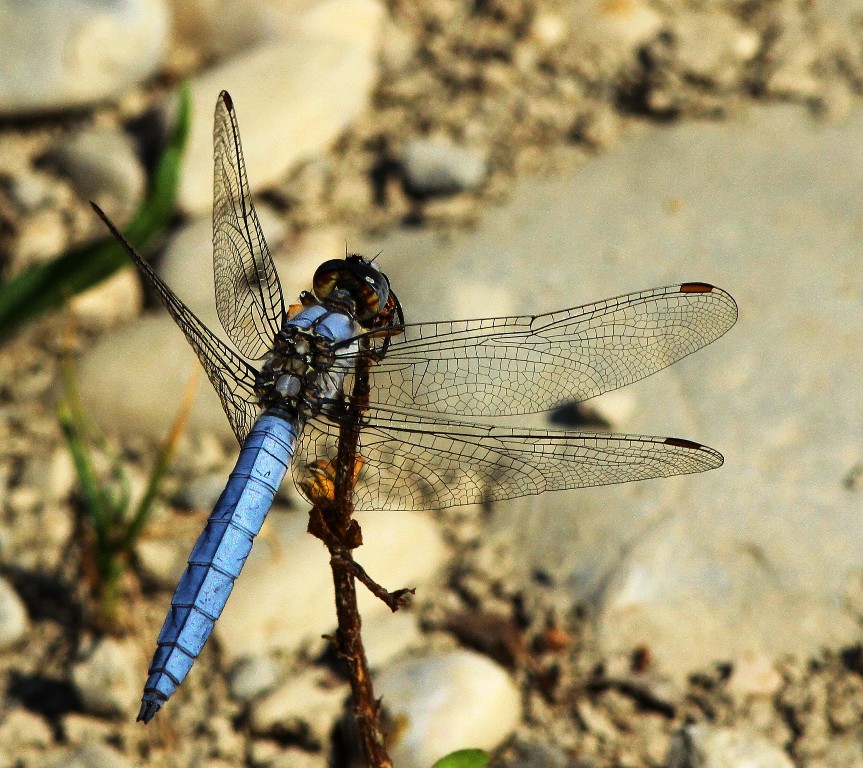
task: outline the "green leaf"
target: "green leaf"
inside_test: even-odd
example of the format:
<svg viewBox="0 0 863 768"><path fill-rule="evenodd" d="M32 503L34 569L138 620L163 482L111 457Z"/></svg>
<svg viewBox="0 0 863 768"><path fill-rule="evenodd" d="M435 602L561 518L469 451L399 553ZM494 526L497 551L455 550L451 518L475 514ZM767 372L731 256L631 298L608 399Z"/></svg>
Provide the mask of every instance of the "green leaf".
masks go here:
<svg viewBox="0 0 863 768"><path fill-rule="evenodd" d="M35 265L0 286L0 341L4 340L26 323L45 312L58 308L71 297L92 287L129 264L128 258L111 237L100 242L70 251L52 261ZM164 230L176 205L182 159L191 123L191 95L187 85L181 91L176 127L156 169L148 196L124 231L128 239L141 249L146 248Z"/></svg>
<svg viewBox="0 0 863 768"><path fill-rule="evenodd" d="M435 763L431 768L486 768L489 762L490 758L489 754L482 750L476 749L466 749L451 753Z"/></svg>

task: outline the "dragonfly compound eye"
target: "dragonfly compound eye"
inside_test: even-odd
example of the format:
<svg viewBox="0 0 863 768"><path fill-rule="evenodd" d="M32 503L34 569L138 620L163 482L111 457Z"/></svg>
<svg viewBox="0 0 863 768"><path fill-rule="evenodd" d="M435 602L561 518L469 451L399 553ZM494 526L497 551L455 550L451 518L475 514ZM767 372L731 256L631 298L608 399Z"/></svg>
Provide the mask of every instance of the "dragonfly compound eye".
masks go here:
<svg viewBox="0 0 863 768"><path fill-rule="evenodd" d="M345 260L330 260L321 265L316 272L313 279L313 291L318 300L328 299L346 303L350 302L358 320L362 322L374 318L386 306L390 293L388 279L370 263L358 256L353 256Z"/></svg>

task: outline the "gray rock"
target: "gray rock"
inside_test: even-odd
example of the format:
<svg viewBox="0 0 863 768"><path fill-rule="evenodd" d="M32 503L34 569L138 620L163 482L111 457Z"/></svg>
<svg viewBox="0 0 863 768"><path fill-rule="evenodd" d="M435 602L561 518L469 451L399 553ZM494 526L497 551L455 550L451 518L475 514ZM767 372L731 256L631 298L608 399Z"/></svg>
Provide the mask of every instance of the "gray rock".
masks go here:
<svg viewBox="0 0 863 768"><path fill-rule="evenodd" d="M678 733L669 750L667 768L793 768L794 764L786 753L777 746L763 738L738 729L720 728L705 724L696 724L685 727Z"/></svg>
<svg viewBox="0 0 863 768"><path fill-rule="evenodd" d="M266 41L289 37L297 34L323 36L372 47L376 42L385 10L378 0L246 0L228 3L217 0L197 0L192 3L181 0L173 0L173 28L177 37L209 58L221 58L249 48Z"/></svg>
<svg viewBox="0 0 863 768"><path fill-rule="evenodd" d="M45 160L61 174L68 177L81 199L95 201L114 218L121 221L127 220L142 201L146 187L146 176L128 135L115 129L97 128L80 132L65 139L46 154Z"/></svg>
<svg viewBox="0 0 863 768"><path fill-rule="evenodd" d="M596 0L576 0L561 7L568 15L568 26L575 49L577 60L591 63L596 70L590 74L611 77L616 73L636 68L638 51L658 34L663 24L663 17L649 3L639 0L622 4L611 4Z"/></svg>
<svg viewBox="0 0 863 768"><path fill-rule="evenodd" d="M326 743L333 726L341 713L344 700L348 692L343 685L332 686L320 679L320 673L313 669L301 674L293 676L270 694L253 703L250 714L250 724L252 732L257 735L282 735L286 734L303 735L320 744Z"/></svg>
<svg viewBox="0 0 863 768"><path fill-rule="evenodd" d="M133 271L127 269L118 272L95 286L71 299L70 306L78 322L83 326L89 328L106 328L130 321L140 313L143 302L143 294L140 282Z"/></svg>
<svg viewBox="0 0 863 768"><path fill-rule="evenodd" d="M269 656L258 656L241 660L232 670L229 681L231 693L237 700L246 703L259 696L273 689L279 680L279 666Z"/></svg>
<svg viewBox="0 0 863 768"><path fill-rule="evenodd" d="M137 709L140 690L140 672L143 667L143 661L137 648L133 643L117 641L111 638L104 638L97 642L84 660L74 665L71 675L72 682L84 708L88 713L111 717L128 716Z"/></svg>
<svg viewBox="0 0 863 768"><path fill-rule="evenodd" d="M28 265L45 261L62 253L66 247L68 237L67 228L61 212L53 208L45 208L36 211L17 223L15 234L9 249L12 260L18 270L22 270Z"/></svg>
<svg viewBox="0 0 863 768"><path fill-rule="evenodd" d="M26 747L36 747L45 748L53 743L53 733L47 722L40 716L21 708L12 708L5 715L0 728L0 743L5 748L20 749Z"/></svg>
<svg viewBox="0 0 863 768"><path fill-rule="evenodd" d="M322 153L363 112L377 75L375 50L365 42L355 43L336 37L299 34L289 38L256 47L198 77L192 84L192 122L187 155L183 168L179 199L184 211L201 212L209 209L212 201L212 114L218 92L224 88L231 92L239 118L249 182L253 191L263 189L277 182L298 162Z"/></svg>
<svg viewBox="0 0 863 768"><path fill-rule="evenodd" d="M320 636L335 628L335 611L332 599L332 576L327 556L320 542L306 532L308 519L306 513L286 514L273 510L256 542L228 603L214 630L223 653L229 660L249 656L263 656L278 650L295 651L304 644L320 642ZM356 515L362 527L364 544L356 553L356 558L376 581L391 590L407 587L422 587L441 566L445 553L437 528L428 517L419 513L380 511ZM359 609L364 621L391 615L389 609L364 588L358 590ZM402 641L411 642L411 633L403 633Z"/></svg>
<svg viewBox="0 0 863 768"><path fill-rule="evenodd" d="M173 420L189 379L200 367L198 360L171 318L166 313L142 318L138 323L104 335L81 359L78 370L79 391L86 411L108 431L144 434L154 440L163 440ZM191 430L214 433L227 445L237 445L215 391L202 376L201 383L187 423Z"/></svg>
<svg viewBox="0 0 863 768"><path fill-rule="evenodd" d="M0 115L10 117L84 106L119 94L156 71L163 60L167 41L168 13L163 0L67 0L60 13L54 0L31 0L27 2L4 2L0 10L0 104Z"/></svg>
<svg viewBox="0 0 863 768"><path fill-rule="evenodd" d="M166 589L171 589L176 586L188 560L189 549L184 542L173 540L153 540L145 539L138 542L135 549L137 560L143 574L151 580Z"/></svg>
<svg viewBox="0 0 863 768"><path fill-rule="evenodd" d="M6 649L15 644L25 636L29 628L29 622L26 607L21 599L11 585L4 579L0 578L0 649Z"/></svg>
<svg viewBox="0 0 863 768"><path fill-rule="evenodd" d="M406 726L389 752L394 764L404 768L426 768L451 751L468 748L490 749L498 745L515 727L521 716L520 693L504 669L485 657L470 651L453 651L396 662L375 676L375 693L383 698L383 704L391 717L402 719Z"/></svg>
<svg viewBox="0 0 863 768"><path fill-rule="evenodd" d="M124 756L115 750L100 744L90 744L76 749L60 760L50 764L52 768L131 768L131 765Z"/></svg>
<svg viewBox="0 0 863 768"><path fill-rule="evenodd" d="M488 173L488 160L483 152L443 141L431 139L414 138L407 141L402 151L400 160L405 186L410 193L418 196L449 195L476 188L483 182Z"/></svg>
<svg viewBox="0 0 863 768"><path fill-rule="evenodd" d="M755 56L760 46L760 35L754 30L748 29L730 16L715 12L693 12L680 13L673 21L673 32L675 40L675 51L680 68L686 73L700 80L726 87L734 85L743 74L743 65Z"/></svg>

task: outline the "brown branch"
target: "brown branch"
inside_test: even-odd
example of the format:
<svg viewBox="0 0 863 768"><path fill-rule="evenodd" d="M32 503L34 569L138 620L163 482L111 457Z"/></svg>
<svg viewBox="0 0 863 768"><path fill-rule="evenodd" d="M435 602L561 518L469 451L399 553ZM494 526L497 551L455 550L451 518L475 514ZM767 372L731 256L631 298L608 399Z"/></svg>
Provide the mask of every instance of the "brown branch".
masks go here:
<svg viewBox="0 0 863 768"><path fill-rule="evenodd" d="M354 579L355 571L351 566L353 561L351 551L331 551L330 562L334 580L336 608L338 623L336 638L338 653L346 665L353 697L355 719L359 729L362 748L369 768L392 768L392 762L388 756L380 723L380 704L375 699L366 657L361 637L361 619L358 611Z"/></svg>
<svg viewBox="0 0 863 768"><path fill-rule="evenodd" d="M321 499L311 512L309 531L323 540L331 555L330 562L333 575L338 626L335 639L338 653L345 663L352 691L354 716L359 730L362 749L369 768L392 768L392 762L388 756L380 721L380 704L375 698L367 661L361 637L361 620L357 605L355 577L395 611L405 598L406 590L391 593L375 583L353 559L352 550L363 542L358 522L352 519L354 510L353 499L356 480L362 459L358 454L361 415L369 403L369 378L370 354L361 354L357 360L353 392L349 399L343 395L346 411L340 430L332 499Z"/></svg>

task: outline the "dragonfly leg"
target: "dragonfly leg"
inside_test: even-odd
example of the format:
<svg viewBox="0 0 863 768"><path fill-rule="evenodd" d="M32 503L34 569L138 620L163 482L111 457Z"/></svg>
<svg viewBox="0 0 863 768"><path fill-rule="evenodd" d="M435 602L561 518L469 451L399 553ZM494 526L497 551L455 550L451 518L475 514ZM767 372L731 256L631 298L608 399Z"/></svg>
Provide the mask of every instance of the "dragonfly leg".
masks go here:
<svg viewBox="0 0 863 768"><path fill-rule="evenodd" d="M390 592L371 578L362 566L351 558L345 556L335 551L332 555L332 559L337 559L344 563L354 576L358 580L374 595L388 606L393 613L400 608L408 605L409 601L408 595L415 594L415 588L404 588Z"/></svg>
<svg viewBox="0 0 863 768"><path fill-rule="evenodd" d="M342 520L338 517L315 505L310 511L307 532L319 539L331 550L353 550L362 545L362 532L358 522L350 518L345 526Z"/></svg>

